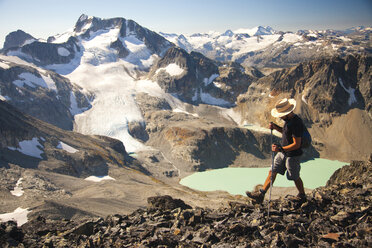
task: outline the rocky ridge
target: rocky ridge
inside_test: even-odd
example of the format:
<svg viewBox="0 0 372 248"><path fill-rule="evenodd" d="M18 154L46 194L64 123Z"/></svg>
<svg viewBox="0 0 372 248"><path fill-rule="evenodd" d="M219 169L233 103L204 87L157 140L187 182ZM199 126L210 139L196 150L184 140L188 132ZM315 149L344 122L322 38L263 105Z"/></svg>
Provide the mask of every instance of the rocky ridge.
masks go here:
<svg viewBox="0 0 372 248"><path fill-rule="evenodd" d="M19 227L12 221L0 224L0 243L4 246L15 246L24 245L28 247L38 247L42 245L57 247L75 246L94 247L109 247L113 246L128 247L138 246L143 247L296 247L366 247L372 246L371 225L371 217L372 209L370 205L371 198L372 156L368 161L360 162L355 161L344 167L334 174L334 179L330 179L326 187L318 188L308 195L306 201L301 201L289 196L272 201L270 215L267 214L267 200L261 206L249 203L230 202L229 207L216 210L204 208L193 208L181 200L166 196L148 197L148 209L139 209L128 215L111 215L104 218L94 219L81 223L72 222L68 220L53 221L39 216ZM363 171L364 177L359 173Z"/></svg>

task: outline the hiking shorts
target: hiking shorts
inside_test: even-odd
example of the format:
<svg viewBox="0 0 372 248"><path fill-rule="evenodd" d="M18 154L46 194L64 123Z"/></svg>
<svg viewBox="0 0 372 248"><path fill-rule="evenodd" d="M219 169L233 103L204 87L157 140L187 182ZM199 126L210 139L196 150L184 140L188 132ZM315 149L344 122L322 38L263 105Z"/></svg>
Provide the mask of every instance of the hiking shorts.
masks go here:
<svg viewBox="0 0 372 248"><path fill-rule="evenodd" d="M282 152L278 152L274 159L273 171L282 175L287 171L286 175L288 180L291 180L296 181L300 176L300 168L301 170L300 163L300 156L288 157L286 157Z"/></svg>

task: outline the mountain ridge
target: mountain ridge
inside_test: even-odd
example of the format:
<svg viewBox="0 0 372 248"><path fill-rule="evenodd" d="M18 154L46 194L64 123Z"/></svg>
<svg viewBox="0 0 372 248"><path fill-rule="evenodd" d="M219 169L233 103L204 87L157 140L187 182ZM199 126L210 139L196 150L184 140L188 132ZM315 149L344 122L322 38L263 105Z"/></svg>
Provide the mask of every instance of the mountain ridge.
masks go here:
<svg viewBox="0 0 372 248"><path fill-rule="evenodd" d="M331 57L337 54L346 55L352 53L370 53L371 51L369 44L370 40L371 27L352 28L347 30L299 30L296 32L273 31L270 27L262 27L260 26L251 30L261 29L266 31L256 34L249 29L241 29L237 32L228 30L224 33L214 32L206 33L195 35L179 35L173 34L169 35L162 33L160 34L187 51L197 51L212 59L223 61L232 60L246 66L267 67L289 67L298 63L326 57Z"/></svg>
<svg viewBox="0 0 372 248"><path fill-rule="evenodd" d="M82 15L69 32L49 38L47 42L39 40L29 43L22 37L0 55L0 108L8 109L5 115L0 112L1 124L13 119L1 137L0 170L1 212L9 213L18 207L31 207L30 217L44 216L48 219L84 219L88 217L103 217L109 214L126 214L146 205L146 199L151 196L164 194L182 198L189 206L215 208L225 204L231 199L245 204L247 199L241 196L232 196L225 192L199 192L180 185L179 179L197 171L229 167L267 167L271 162L270 131L267 127L269 120L281 125L280 120L270 117L270 111L278 100L284 97L297 99L297 107L295 113L301 115L313 137L312 147L305 151L303 159L324 158L345 161L363 159L369 155L372 140L371 93L371 54L365 45L370 41L369 30L357 30L344 37L335 31L322 32L304 31L298 34L280 32L264 35L234 34L231 30L222 34L178 36L186 49L179 47L158 34L132 21L121 18L104 19ZM134 214L135 223L142 225L148 216L157 217L140 210ZM295 187L287 189L273 188L273 198L296 192ZM280 246L290 239L299 240L285 234L278 234L275 245ZM309 211L322 207L329 201L320 199L311 201ZM69 232L83 234L84 230L103 223L98 221ZM19 197L10 193L23 184L25 194ZM221 44L225 47L217 59L210 58ZM271 228L283 229L282 225L299 224L286 220ZM324 213L324 217L341 209L335 205ZM190 229L196 240L203 240L203 234ZM229 221L228 232L239 232L240 225L233 227ZM257 237L269 238L268 234L255 229ZM139 227L128 222L122 232ZM251 220L258 219L263 220L263 215L256 211ZM365 209L356 212L356 217L364 219ZM254 206L238 205L251 210L242 214L254 212ZM243 230L251 230L251 224L243 223ZM25 115L31 115L52 124L47 124ZM196 44L200 51L187 51ZM143 236L154 237L152 229ZM36 157L30 156L29 146ZM191 236L185 234L184 240L189 240ZM71 131L59 130L55 125ZM319 236L305 239L319 240ZM165 223L149 223L161 226ZM335 217L343 222L342 216ZM275 134L273 140L280 140Z"/></svg>

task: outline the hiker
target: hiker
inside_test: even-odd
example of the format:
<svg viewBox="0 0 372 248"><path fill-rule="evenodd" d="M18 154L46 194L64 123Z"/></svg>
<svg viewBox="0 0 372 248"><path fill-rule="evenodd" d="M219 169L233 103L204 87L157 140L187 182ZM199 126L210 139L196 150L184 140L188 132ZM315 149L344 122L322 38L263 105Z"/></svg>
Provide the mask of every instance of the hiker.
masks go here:
<svg viewBox="0 0 372 248"><path fill-rule="evenodd" d="M273 184L278 173L282 175L287 171L286 175L288 180L293 180L299 192L297 196L297 200L306 200L306 197L302 180L300 177L300 158L302 154L301 145L301 139L304 127L302 120L295 114L293 112L296 106L296 100L284 98L277 102L274 109L272 109L271 114L273 117L280 118L285 122L283 128L271 122L270 121L269 128L274 129L283 134L282 135L281 145L277 144L272 144L272 152L277 152L272 167L272 172L271 169L264 183L263 188L258 191L252 192L247 191L246 195L258 203L262 203L264 199L265 194L270 187L271 175Z"/></svg>

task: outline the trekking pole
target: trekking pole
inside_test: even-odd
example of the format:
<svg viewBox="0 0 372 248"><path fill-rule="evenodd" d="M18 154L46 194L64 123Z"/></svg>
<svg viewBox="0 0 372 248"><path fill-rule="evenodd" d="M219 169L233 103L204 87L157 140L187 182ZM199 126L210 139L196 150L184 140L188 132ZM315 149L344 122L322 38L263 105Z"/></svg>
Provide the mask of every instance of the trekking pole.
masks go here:
<svg viewBox="0 0 372 248"><path fill-rule="evenodd" d="M275 152L271 151L271 171L270 188L269 194L268 211L268 219L270 215L270 209L271 195L273 184L273 169L274 157L274 153ZM270 143L272 147L273 139L273 129L271 129Z"/></svg>

